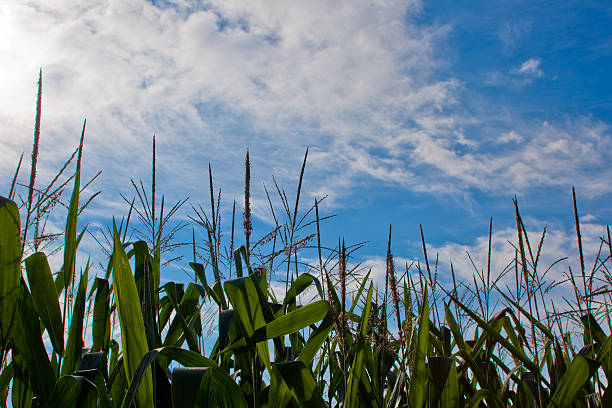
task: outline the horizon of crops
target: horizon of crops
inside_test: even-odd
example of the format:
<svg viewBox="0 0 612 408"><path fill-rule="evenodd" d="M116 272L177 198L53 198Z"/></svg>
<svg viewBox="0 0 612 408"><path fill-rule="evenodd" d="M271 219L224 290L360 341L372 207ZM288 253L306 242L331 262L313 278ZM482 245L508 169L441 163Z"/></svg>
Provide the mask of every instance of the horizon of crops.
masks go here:
<svg viewBox="0 0 612 408"><path fill-rule="evenodd" d="M576 297L564 307L554 304L540 259L545 232L534 241L528 234L515 199L516 238L514 259L504 271L491 270L490 263L469 282L458 281L451 266L452 286L440 284L436 261L430 260L422 228L423 263L396 267L389 228L384 291L350 264L351 254L361 246L346 247L340 240L332 249L321 246L319 203L301 210L300 193L308 152L304 156L295 201L291 203L280 187L275 187L284 208L279 215L269 203L276 226L254 242L250 206L250 158L246 151L244 213L237 217L234 202L230 242L221 231L220 193L215 195L212 171L209 167L210 209L192 207L192 222L208 236L203 249L192 242L193 261L175 260L190 266L194 281L162 283L163 255L180 245L175 237L185 224L172 225L172 218L187 200L167 207L156 191L154 143L151 190L136 182L127 217L115 222L99 240L109 246L104 276L92 279L90 262L81 270L75 262L86 227L77 221L98 193L86 199L80 193L94 180L81 181L82 151L86 130L85 122L77 149L46 187L35 183L40 135L42 72L39 80L31 170L27 187L16 183L23 156L13 176L8 198L0 197L0 404L18 407L298 407L612 407L612 340L609 315L612 256L609 228L602 232L600 249L590 271L582 251L579 214L574 193L574 217L580 270L567 276ZM62 200L62 191L72 188L63 235L45 233L46 220ZM50 268L48 242L61 242L62 268ZM305 249L315 250L318 260L305 271L298 255ZM201 314L212 304L216 333L207 333ZM234 229L244 229L245 244L235 242ZM501 287L501 278L515 285ZM130 238L135 227L137 240Z"/></svg>

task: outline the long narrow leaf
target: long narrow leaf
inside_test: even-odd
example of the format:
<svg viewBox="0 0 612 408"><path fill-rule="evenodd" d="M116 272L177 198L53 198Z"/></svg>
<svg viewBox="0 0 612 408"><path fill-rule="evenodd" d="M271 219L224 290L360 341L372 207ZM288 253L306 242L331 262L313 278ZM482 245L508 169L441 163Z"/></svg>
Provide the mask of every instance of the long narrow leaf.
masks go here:
<svg viewBox="0 0 612 408"><path fill-rule="evenodd" d="M19 212L17 206L14 202L3 197L0 197L0 343L1 348L8 342L9 335L9 331L15 316L15 310L19 293L19 282L21 274L20 268L21 256L20 221Z"/></svg>
<svg viewBox="0 0 612 408"><path fill-rule="evenodd" d="M71 375L77 368L80 362L83 348L83 328L85 308L86 298L86 293L88 278L89 262L80 280L72 314L70 324L66 347L66 355L62 365L61 375Z"/></svg>
<svg viewBox="0 0 612 408"><path fill-rule="evenodd" d="M40 317L48 332L52 344L55 351L58 355L63 355L64 349L64 333L60 308L51 271L45 253L38 252L32 255L25 260L26 269L29 286Z"/></svg>
<svg viewBox="0 0 612 408"><path fill-rule="evenodd" d="M125 374L127 378L132 378L141 360L147 352L148 348L137 289L128 259L122 245L115 225L113 225L114 231L113 276L113 289L120 322ZM136 401L139 408L153 407L153 387L151 371L147 371L144 376L136 393Z"/></svg>

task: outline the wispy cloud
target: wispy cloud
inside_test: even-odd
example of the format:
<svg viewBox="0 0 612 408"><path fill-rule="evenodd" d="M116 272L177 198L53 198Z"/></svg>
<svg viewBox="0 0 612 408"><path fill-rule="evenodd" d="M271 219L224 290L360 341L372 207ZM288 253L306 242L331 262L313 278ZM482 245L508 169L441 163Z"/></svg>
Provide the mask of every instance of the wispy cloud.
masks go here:
<svg viewBox="0 0 612 408"><path fill-rule="evenodd" d="M536 119L475 117L461 107L470 90L458 78L436 74L438 45L448 37L449 27L420 25L412 17L421 7L419 2L324 1L259 3L242 1L184 1L157 6L143 0L100 0L86 4L68 0L48 6L11 1L0 7L0 21L5 40L0 50L3 74L0 83L0 124L4 130L0 169L4 175L12 172L19 153L28 150L32 125L35 77L41 65L44 71L43 130L41 175L62 160L76 143L82 118L88 118L85 154L86 169L104 168L103 191L129 190L129 178L148 179L151 135L157 133L161 186L197 198L207 186L204 165L210 161L228 200L240 195L244 149L250 147L255 183L275 174L283 186L296 181L303 152L308 145L311 151L304 196L330 194L329 205L354 192L355 185L365 180L386 182L404 189L447 194L467 187L497 193L543 186L563 186L574 182L593 194L610 185L612 172L606 164L612 141L608 125L592 118L569 118L561 124ZM525 60L517 73L541 76L540 59Z"/></svg>
<svg viewBox="0 0 612 408"><path fill-rule="evenodd" d="M533 75L540 78L543 74L543 72L540 68L541 62L542 62L540 58L530 58L522 63L520 67L515 71L519 74L529 75Z"/></svg>

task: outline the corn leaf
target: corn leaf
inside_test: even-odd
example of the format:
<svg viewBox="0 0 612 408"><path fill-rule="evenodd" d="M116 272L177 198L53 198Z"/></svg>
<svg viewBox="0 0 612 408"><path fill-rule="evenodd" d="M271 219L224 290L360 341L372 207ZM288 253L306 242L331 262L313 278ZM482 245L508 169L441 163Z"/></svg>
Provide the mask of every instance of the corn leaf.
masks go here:
<svg viewBox="0 0 612 408"><path fill-rule="evenodd" d="M3 197L0 197L0 340L2 349L8 341L11 326L15 316L15 310L19 293L19 284L21 273L20 267L21 257L20 220L19 212L17 206L14 202Z"/></svg>
<svg viewBox="0 0 612 408"><path fill-rule="evenodd" d="M568 367L566 372L561 380L559 385L552 396L550 403L548 404L548 408L565 408L573 406L574 402L588 380L592 377L599 367L599 364L578 354L574 358Z"/></svg>
<svg viewBox="0 0 612 408"><path fill-rule="evenodd" d="M96 278L97 286L94 308L92 331L92 341L93 339L92 351L108 350L110 346L110 286L108 280L100 278Z"/></svg>
<svg viewBox="0 0 612 408"><path fill-rule="evenodd" d="M66 355L62 364L62 368L61 372L62 376L69 375L75 371L80 362L83 350L83 328L85 308L86 298L86 293L88 278L89 262L80 280L71 318L66 347Z"/></svg>
<svg viewBox="0 0 612 408"><path fill-rule="evenodd" d="M144 374L149 366L160 356L171 359L186 367L207 367L211 369L211 391L219 408L246 408L247 405L241 390L231 377L215 363L211 360L197 353L175 347L163 347L149 351L143 358L131 378L129 388L121 404L121 408L128 408L132 402L137 388L141 382Z"/></svg>
<svg viewBox="0 0 612 408"><path fill-rule="evenodd" d="M414 347L414 359L412 367L410 380L409 399L414 407L421 408L425 403L427 395L427 372L425 359L429 345L429 315L428 292L427 287L425 287L421 308L419 312L419 319L417 337Z"/></svg>
<svg viewBox="0 0 612 408"><path fill-rule="evenodd" d="M80 178L81 157L86 123L83 126L80 141L76 172L75 173L73 189L67 216L65 231L64 258L63 271L64 269L64 288L68 288L71 283L73 275L76 257L77 241L77 219L79 208Z"/></svg>
<svg viewBox="0 0 612 408"><path fill-rule="evenodd" d="M114 231L113 274L113 289L119 317L123 350L123 365L127 379L133 377L139 363L148 351L147 342L137 289L128 259L122 245L115 225L113 225ZM145 373L135 396L138 408L153 407L153 388L151 372Z"/></svg>
<svg viewBox="0 0 612 408"><path fill-rule="evenodd" d="M177 367L172 370L172 403L173 407L182 407L189 408L194 407L201 408L205 408L214 404L209 404L210 394L210 390L212 375L212 370L206 367Z"/></svg>
<svg viewBox="0 0 612 408"><path fill-rule="evenodd" d="M350 408L358 406L358 398L357 398L359 386L362 381L367 381L364 368L365 348L366 347L365 340L372 302L373 283L371 283L368 292L366 302L362 311L359 334L357 342L357 347L349 375L346 394L345 406Z"/></svg>
<svg viewBox="0 0 612 408"><path fill-rule="evenodd" d="M51 398L44 407L49 408L60 407L65 408L80 407L85 405L84 403L88 398L90 393L96 390L96 386L84 377L74 375L68 375L60 378L55 385Z"/></svg>
<svg viewBox="0 0 612 408"><path fill-rule="evenodd" d="M24 362L26 367L30 373L30 383L35 396L41 401L46 401L50 397L57 377L53 370L41 337L40 322L33 299L26 286L25 281L21 280L20 291L20 296L18 300L17 314L14 325L13 332L13 339L14 345Z"/></svg>
<svg viewBox="0 0 612 408"><path fill-rule="evenodd" d="M311 373L301 360L281 363L274 363L291 392L301 407L325 407L325 404L315 381Z"/></svg>
<svg viewBox="0 0 612 408"><path fill-rule="evenodd" d="M48 332L53 348L58 355L63 355L64 349L64 333L60 307L53 280L53 277L45 253L38 252L25 259L26 270L29 286L40 317Z"/></svg>

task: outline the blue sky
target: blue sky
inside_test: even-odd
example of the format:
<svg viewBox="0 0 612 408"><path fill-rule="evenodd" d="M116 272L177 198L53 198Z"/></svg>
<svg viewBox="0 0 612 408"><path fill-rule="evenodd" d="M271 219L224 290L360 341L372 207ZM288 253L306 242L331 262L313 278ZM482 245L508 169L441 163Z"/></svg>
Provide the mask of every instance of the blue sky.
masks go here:
<svg viewBox="0 0 612 408"><path fill-rule="evenodd" d="M342 236L350 243L370 241L356 256L381 276L388 226L393 224L393 251L402 261L421 259L419 224L423 226L432 254L439 253L441 266L452 261L462 277L471 279L472 269L465 254L468 250L481 268L485 264L489 216L494 218L494 268L503 269L514 251L507 241L515 239L512 199L516 194L529 230L539 234L546 223L549 233L543 249L549 262L570 255L552 274L559 279L577 257L571 208L571 185L576 186L588 255L592 255L611 216L612 87L609 75L612 65L612 5L605 1L488 2L418 1L313 1L305 2L100 0L89 2L58 0L44 4L9 0L0 4L0 142L0 189L6 194L19 154L30 151L37 75L42 66L44 78L40 181L48 180L76 145L83 118L88 120L84 161L86 176L103 169L102 177L90 191L104 191L83 221L96 225L108 224L108 215L122 216L128 211L119 194L132 194L130 178L149 181L151 135L157 134L159 188L172 202L188 196L192 204L208 205L207 165L212 163L216 185L223 189L224 219L229 220L233 198L241 214L244 152L251 149L256 237L266 234L272 226L262 183L273 189L272 174L293 198L304 150L310 148L302 198L304 206L327 194L321 215L338 214L324 226L323 241L330 246ZM179 271L169 270L169 279L183 279ZM84 243L85 251L96 252L95 242ZM60 215L50 228L64 228ZM187 205L179 217L193 215Z"/></svg>

